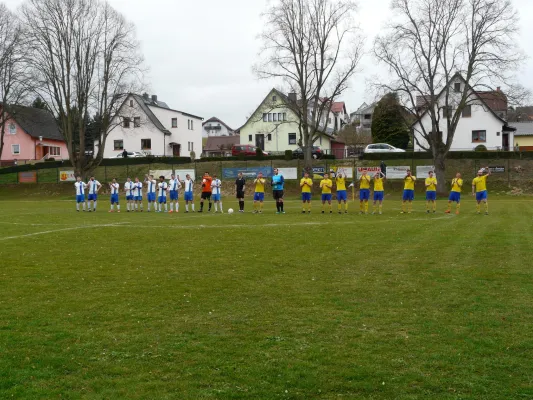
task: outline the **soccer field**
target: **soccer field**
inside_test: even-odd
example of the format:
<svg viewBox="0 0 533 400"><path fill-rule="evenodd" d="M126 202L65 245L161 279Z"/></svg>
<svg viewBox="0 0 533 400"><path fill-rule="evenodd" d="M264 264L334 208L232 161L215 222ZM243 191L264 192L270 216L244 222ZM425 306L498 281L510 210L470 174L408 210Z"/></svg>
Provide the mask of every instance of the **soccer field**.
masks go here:
<svg viewBox="0 0 533 400"><path fill-rule="evenodd" d="M357 215L358 207L351 202L349 215L322 214L316 200L311 215L302 215L299 201L287 201L286 215L276 215L274 202L266 202L264 215L251 214L251 201L246 201L247 214L183 214L183 203L179 214L132 213L108 214L108 198L100 200L98 213L76 213L74 201L30 201L14 198L0 202L0 350L0 398L30 399L49 398L88 399L533 399L533 269L531 259L533 236L533 200L509 197L490 198L490 215L476 215L473 199L464 200L460 216L444 214L445 201L438 202L439 213L427 215L423 201L415 201L413 214L400 215L400 201L386 200L383 215ZM225 201L224 207L238 209L236 202Z"/></svg>

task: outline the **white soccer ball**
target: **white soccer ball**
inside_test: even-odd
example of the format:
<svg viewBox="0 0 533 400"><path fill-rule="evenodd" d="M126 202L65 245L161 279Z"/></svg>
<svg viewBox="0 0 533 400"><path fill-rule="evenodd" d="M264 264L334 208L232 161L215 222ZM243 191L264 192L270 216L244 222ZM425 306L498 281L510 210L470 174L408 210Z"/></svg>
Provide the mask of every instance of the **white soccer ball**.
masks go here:
<svg viewBox="0 0 533 400"><path fill-rule="evenodd" d="M229 209L228 210L228 214L231 214L235 211L231 208Z"/></svg>

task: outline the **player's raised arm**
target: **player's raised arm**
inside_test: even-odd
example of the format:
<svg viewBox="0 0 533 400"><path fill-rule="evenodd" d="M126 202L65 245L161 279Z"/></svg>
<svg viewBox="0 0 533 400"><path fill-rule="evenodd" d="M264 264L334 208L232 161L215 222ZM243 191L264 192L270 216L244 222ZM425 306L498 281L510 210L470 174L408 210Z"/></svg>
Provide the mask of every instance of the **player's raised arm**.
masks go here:
<svg viewBox="0 0 533 400"><path fill-rule="evenodd" d="M486 173L487 171L486 175L489 176L491 175L491 172L489 166L486 167Z"/></svg>

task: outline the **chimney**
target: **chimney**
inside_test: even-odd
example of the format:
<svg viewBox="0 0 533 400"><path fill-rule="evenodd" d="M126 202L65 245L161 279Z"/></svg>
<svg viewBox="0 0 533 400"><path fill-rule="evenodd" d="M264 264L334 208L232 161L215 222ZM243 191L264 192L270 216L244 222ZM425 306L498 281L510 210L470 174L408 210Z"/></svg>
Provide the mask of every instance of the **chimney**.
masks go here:
<svg viewBox="0 0 533 400"><path fill-rule="evenodd" d="M296 103L297 100L296 93L292 92L294 93L288 93L288 98L291 102Z"/></svg>
<svg viewBox="0 0 533 400"><path fill-rule="evenodd" d="M148 93L145 92L143 95L143 98L147 100L149 99L149 97Z"/></svg>
<svg viewBox="0 0 533 400"><path fill-rule="evenodd" d="M500 90L500 86L498 86L497 89L498 92L502 91Z"/></svg>
<svg viewBox="0 0 533 400"><path fill-rule="evenodd" d="M152 95L151 98L153 102L157 102L157 95Z"/></svg>

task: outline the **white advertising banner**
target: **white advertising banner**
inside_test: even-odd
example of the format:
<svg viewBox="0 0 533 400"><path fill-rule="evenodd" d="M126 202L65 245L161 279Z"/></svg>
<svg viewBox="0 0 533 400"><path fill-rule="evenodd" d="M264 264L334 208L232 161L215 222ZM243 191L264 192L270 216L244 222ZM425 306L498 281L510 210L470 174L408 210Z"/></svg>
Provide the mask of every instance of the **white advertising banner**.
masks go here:
<svg viewBox="0 0 533 400"><path fill-rule="evenodd" d="M406 176L407 170L411 169L410 168L409 166L387 166L386 171L386 178L389 179L402 179Z"/></svg>
<svg viewBox="0 0 533 400"><path fill-rule="evenodd" d="M364 170L366 170L369 176L374 176L376 173L381 171L381 169L379 166L375 166L373 167L358 167L357 170L357 178L358 180L361 176Z"/></svg>
<svg viewBox="0 0 533 400"><path fill-rule="evenodd" d="M332 169L335 175L335 176L339 173L343 174L344 177L349 179L353 178L353 167L349 166L336 166L332 168Z"/></svg>
<svg viewBox="0 0 533 400"><path fill-rule="evenodd" d="M74 173L74 171L69 170L67 171L60 171L60 181L63 182L74 182L76 181L76 177Z"/></svg>
<svg viewBox="0 0 533 400"><path fill-rule="evenodd" d="M285 179L290 180L294 180L298 179L298 169L296 168L279 168L279 172L284 178Z"/></svg>
<svg viewBox="0 0 533 400"><path fill-rule="evenodd" d="M416 175L414 176L420 177L424 177L424 178L428 176L429 171L434 171L434 166L417 166L416 169Z"/></svg>
<svg viewBox="0 0 533 400"><path fill-rule="evenodd" d="M172 170L151 170L150 169L149 174L154 176L155 180L159 178L159 176L164 176L166 180L167 179L170 179L172 174ZM179 176L180 180L184 180L187 174L189 174L194 181L195 179L195 173L194 169L176 169L175 172L176 176Z"/></svg>

